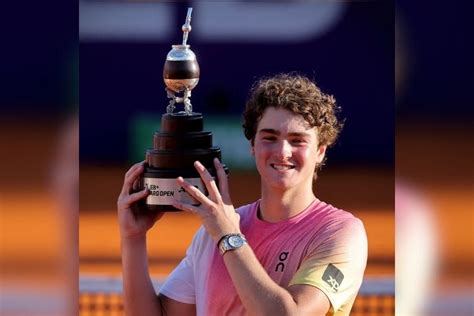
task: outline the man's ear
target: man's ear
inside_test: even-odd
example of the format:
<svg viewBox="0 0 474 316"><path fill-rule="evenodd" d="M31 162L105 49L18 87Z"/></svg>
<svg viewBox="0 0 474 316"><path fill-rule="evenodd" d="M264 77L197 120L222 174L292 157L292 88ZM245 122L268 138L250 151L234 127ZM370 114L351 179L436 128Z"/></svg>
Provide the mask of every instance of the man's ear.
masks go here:
<svg viewBox="0 0 474 316"><path fill-rule="evenodd" d="M254 139L251 139L249 142L250 148L250 152L253 157L255 157L254 141Z"/></svg>
<svg viewBox="0 0 474 316"><path fill-rule="evenodd" d="M326 145L320 145L317 151L317 162L318 164L322 163L325 157L325 155L327 147Z"/></svg>

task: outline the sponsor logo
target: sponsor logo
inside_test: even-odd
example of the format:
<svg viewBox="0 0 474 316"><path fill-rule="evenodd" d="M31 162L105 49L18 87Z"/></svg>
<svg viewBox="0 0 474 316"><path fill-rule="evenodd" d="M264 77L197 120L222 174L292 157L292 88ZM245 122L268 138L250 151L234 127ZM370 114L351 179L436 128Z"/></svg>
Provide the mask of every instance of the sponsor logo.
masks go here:
<svg viewBox="0 0 474 316"><path fill-rule="evenodd" d="M324 273L322 277L325 282L331 286L331 288L334 292L338 292L340 286L344 278L344 276L342 272L336 267L332 264L329 264Z"/></svg>
<svg viewBox="0 0 474 316"><path fill-rule="evenodd" d="M287 260L289 253L290 252L281 252L279 256L279 260L280 262L276 265L275 272L279 272L277 271L283 272L285 268L285 261Z"/></svg>
<svg viewBox="0 0 474 316"><path fill-rule="evenodd" d="M145 187L150 191L150 196L166 196L173 197L174 195L174 191L172 190L160 190L158 185L145 183Z"/></svg>

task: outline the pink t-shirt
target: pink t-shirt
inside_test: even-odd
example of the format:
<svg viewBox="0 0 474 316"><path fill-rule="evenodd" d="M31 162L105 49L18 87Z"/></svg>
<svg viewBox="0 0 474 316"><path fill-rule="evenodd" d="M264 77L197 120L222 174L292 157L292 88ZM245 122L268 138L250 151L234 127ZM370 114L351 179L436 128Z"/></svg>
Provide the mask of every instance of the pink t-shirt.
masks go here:
<svg viewBox="0 0 474 316"><path fill-rule="evenodd" d="M331 309L328 315L348 315L362 281L367 259L367 238L362 222L349 213L317 200L295 217L275 223L270 223L260 220L257 216L257 211L260 201L241 207L237 210L241 216L241 230L258 259L271 278L284 288L294 284L305 284L317 287L327 295L331 304ZM202 226L196 234L183 260L170 275L159 292L178 301L190 304L196 304L197 315L246 315L246 311L240 300L215 243Z"/></svg>

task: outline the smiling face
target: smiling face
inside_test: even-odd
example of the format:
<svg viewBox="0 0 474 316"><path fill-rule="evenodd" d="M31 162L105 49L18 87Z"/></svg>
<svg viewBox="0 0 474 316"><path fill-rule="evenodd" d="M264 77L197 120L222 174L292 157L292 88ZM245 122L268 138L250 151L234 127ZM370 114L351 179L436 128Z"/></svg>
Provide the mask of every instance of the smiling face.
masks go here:
<svg viewBox="0 0 474 316"><path fill-rule="evenodd" d="M282 191L286 191L290 189L298 191L303 190L312 189L313 176L317 165L323 161L325 153L326 146L318 146L318 140L317 129L310 126L302 117L282 108L268 107L265 111L257 127L257 131L255 137L252 147L252 154L255 156L257 168L262 178L262 184L270 188Z"/></svg>

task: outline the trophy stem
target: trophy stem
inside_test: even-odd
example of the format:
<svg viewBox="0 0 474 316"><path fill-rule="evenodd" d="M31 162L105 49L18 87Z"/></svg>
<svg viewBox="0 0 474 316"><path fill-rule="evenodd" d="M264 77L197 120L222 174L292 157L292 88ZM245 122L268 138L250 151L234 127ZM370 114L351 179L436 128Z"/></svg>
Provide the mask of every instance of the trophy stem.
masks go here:
<svg viewBox="0 0 474 316"><path fill-rule="evenodd" d="M184 92L184 97L183 95L184 101L183 99L184 106L184 110L188 116L192 114L192 105L190 100L191 94L191 89L190 91L187 87Z"/></svg>
<svg viewBox="0 0 474 316"><path fill-rule="evenodd" d="M172 114L176 108L175 104L178 103L183 103L184 105L184 111L187 115L191 115L192 113L192 105L190 100L191 94L191 90L187 88L186 87L183 93L184 93L182 97L176 96L174 92L171 90L167 88L165 88L165 89L167 93L167 97L171 99L166 109L168 114Z"/></svg>
<svg viewBox="0 0 474 316"><path fill-rule="evenodd" d="M165 89L167 93L167 97L171 99L166 109L167 113L169 114L173 113L176 107L175 106L176 101L176 97L173 91L167 88L165 88Z"/></svg>

